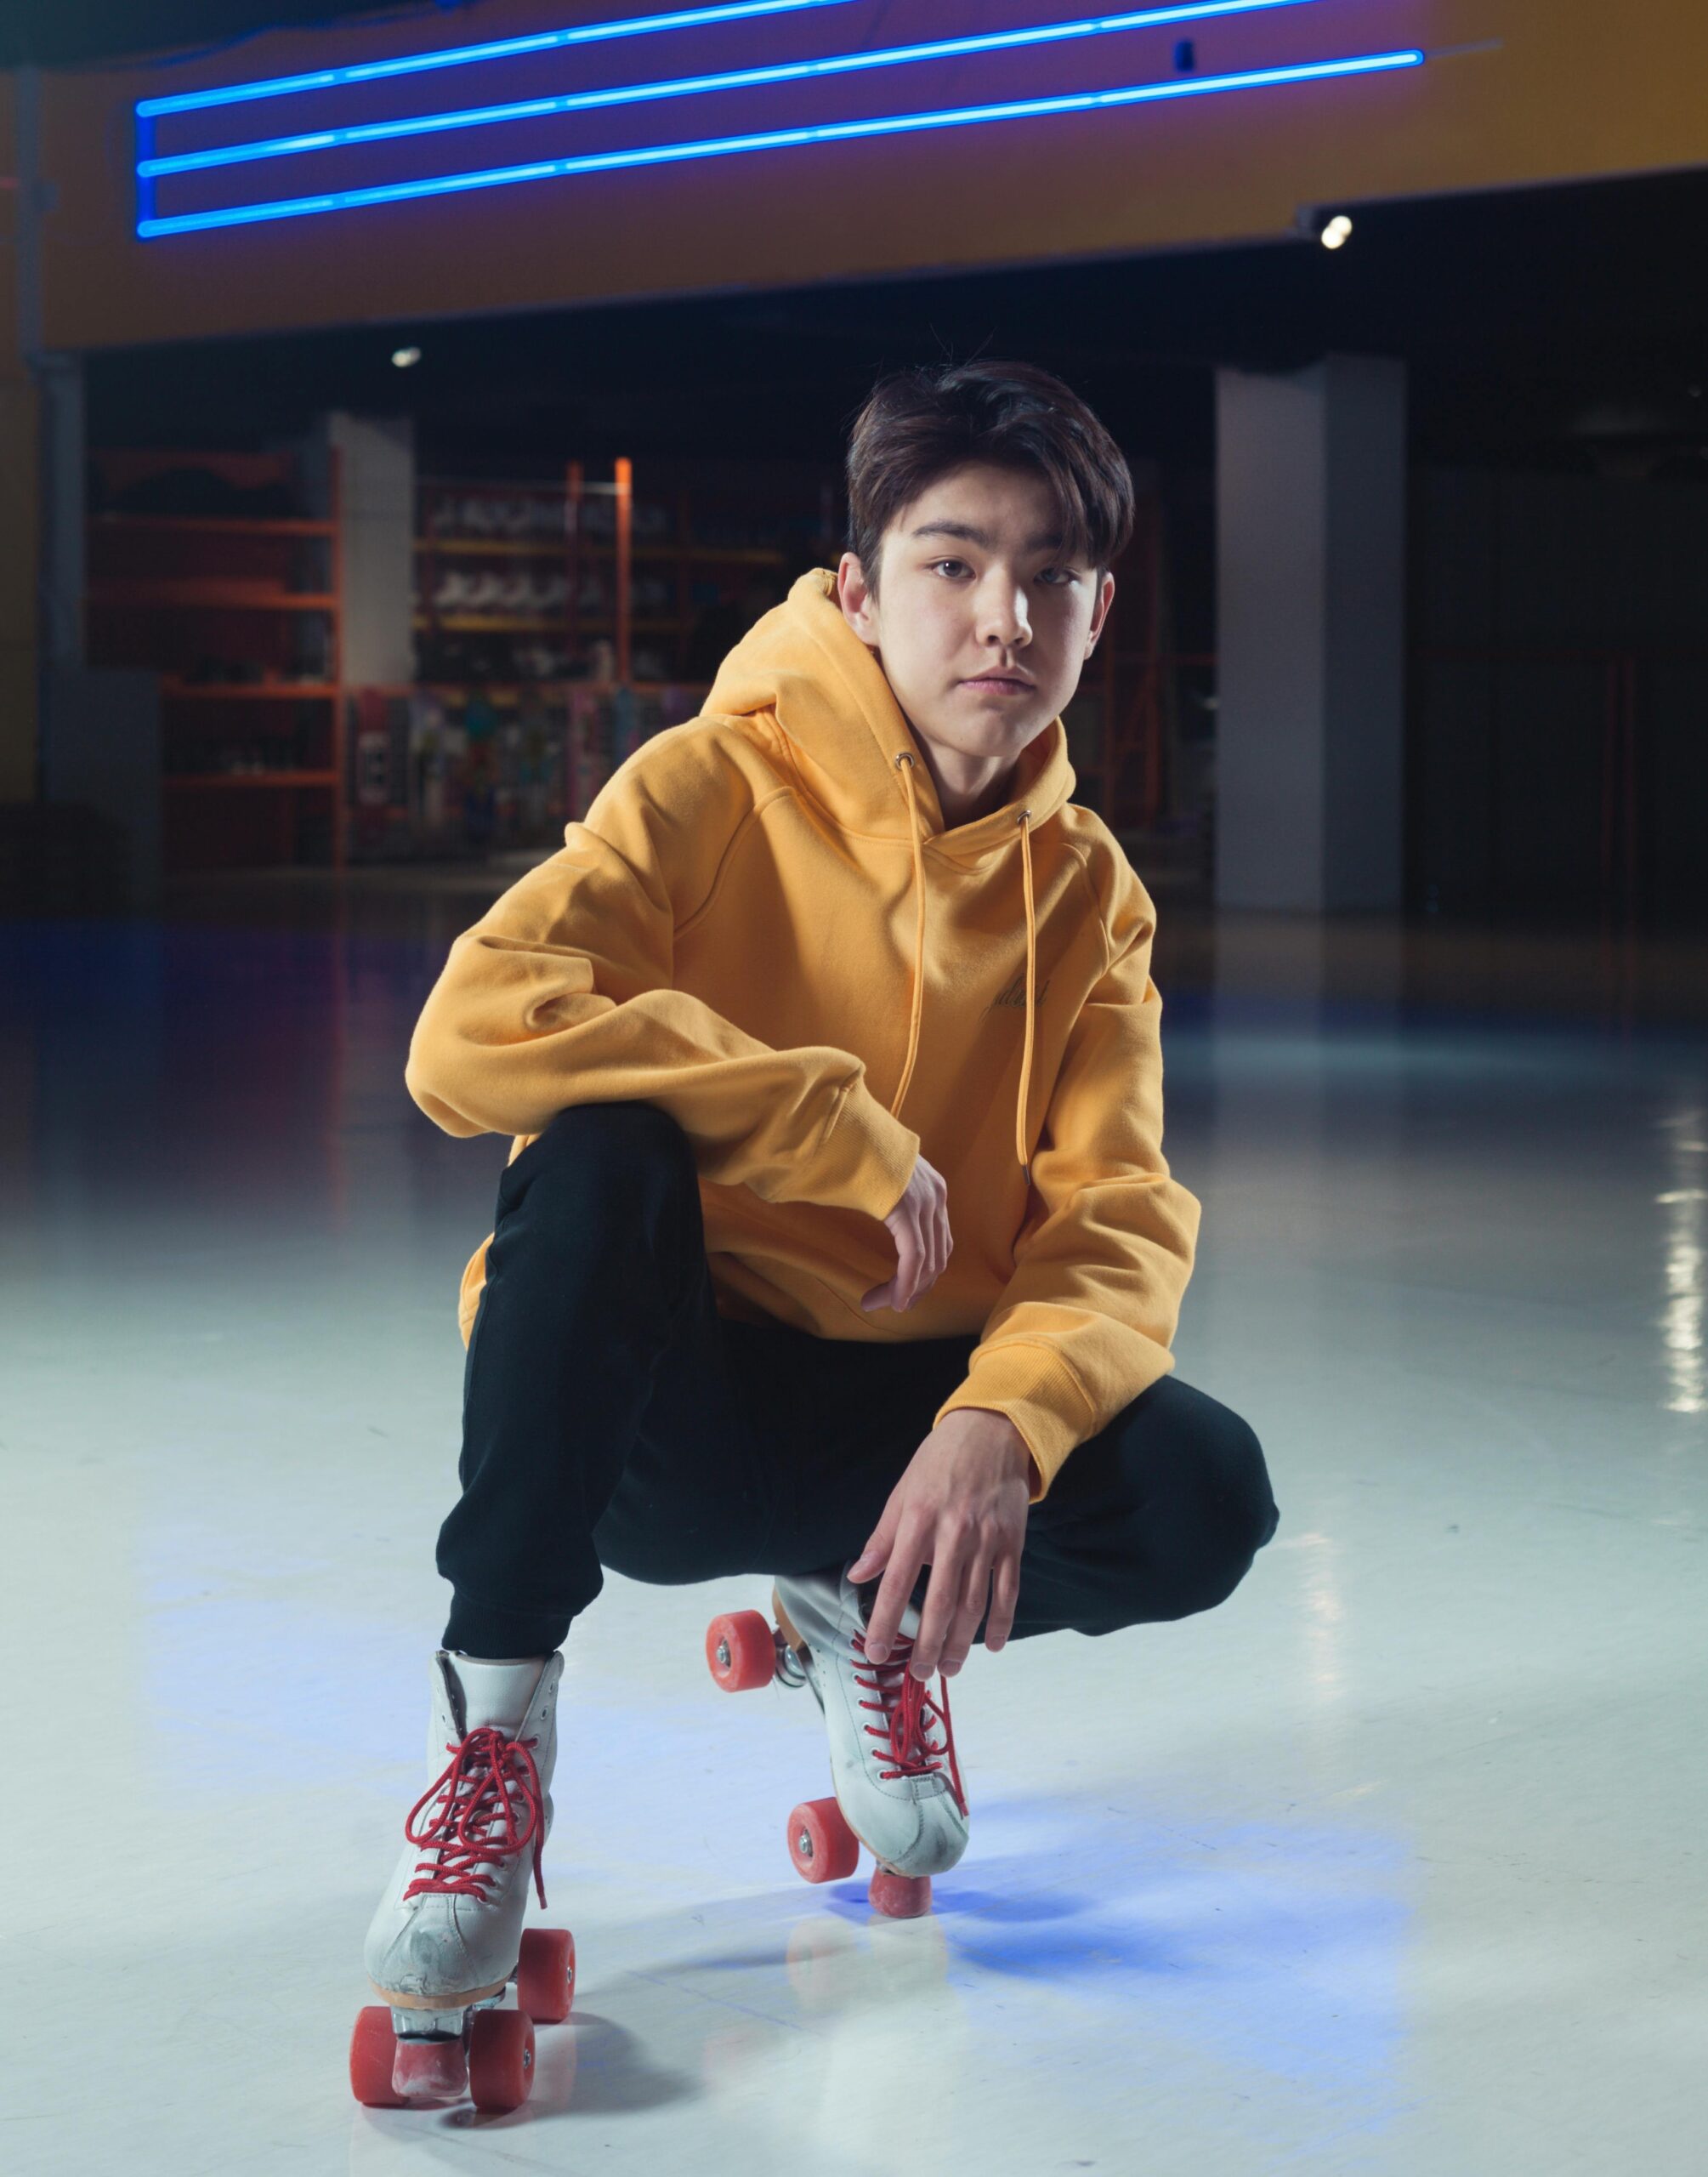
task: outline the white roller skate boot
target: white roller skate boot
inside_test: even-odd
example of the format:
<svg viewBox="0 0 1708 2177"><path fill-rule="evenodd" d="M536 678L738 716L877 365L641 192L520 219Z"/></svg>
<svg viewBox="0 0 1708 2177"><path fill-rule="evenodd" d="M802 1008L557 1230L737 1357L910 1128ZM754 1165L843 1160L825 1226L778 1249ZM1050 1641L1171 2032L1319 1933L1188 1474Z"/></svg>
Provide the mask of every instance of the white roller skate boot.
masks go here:
<svg viewBox="0 0 1708 2177"><path fill-rule="evenodd" d="M406 1845L367 1932L364 1964L372 1985L404 2029L428 2037L461 2035L463 2012L500 1994L517 1968L530 1878L545 1903L541 1861L553 1814L550 1788L556 1749L555 1699L563 1655L514 1662L483 1661L442 1651L434 1657L428 1757L431 1782L405 1821Z"/></svg>
<svg viewBox="0 0 1708 2177"><path fill-rule="evenodd" d="M860 1589L843 1573L778 1577L773 1594L779 1627L826 1716L836 1799L848 1826L884 1870L903 1878L928 1878L956 1866L968 1842L967 1810L955 1751L946 1685L939 1678L935 1697L909 1668L921 1613L911 1603L902 1615L891 1654L881 1665L866 1658Z"/></svg>

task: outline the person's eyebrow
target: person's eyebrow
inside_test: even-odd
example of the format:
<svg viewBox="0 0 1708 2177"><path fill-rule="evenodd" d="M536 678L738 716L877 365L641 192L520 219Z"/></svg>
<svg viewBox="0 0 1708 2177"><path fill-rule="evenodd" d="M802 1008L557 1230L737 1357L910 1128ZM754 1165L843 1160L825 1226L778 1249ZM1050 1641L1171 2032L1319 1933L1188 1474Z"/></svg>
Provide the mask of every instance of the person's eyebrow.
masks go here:
<svg viewBox="0 0 1708 2177"><path fill-rule="evenodd" d="M989 533L973 525L945 520L919 526L910 533L913 538L921 538L934 535L945 536L969 542L986 549L992 548L992 540ZM1060 549L1063 540L1060 531L1040 532L1028 540L1024 549L1028 550Z"/></svg>

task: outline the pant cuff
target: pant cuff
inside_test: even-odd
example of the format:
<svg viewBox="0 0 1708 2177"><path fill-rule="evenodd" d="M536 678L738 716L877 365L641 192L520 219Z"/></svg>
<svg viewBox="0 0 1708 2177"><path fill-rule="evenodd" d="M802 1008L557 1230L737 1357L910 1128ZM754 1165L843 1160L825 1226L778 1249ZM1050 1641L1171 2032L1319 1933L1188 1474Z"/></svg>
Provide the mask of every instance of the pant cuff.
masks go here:
<svg viewBox="0 0 1708 2177"><path fill-rule="evenodd" d="M564 1643L571 1619L568 1612L518 1611L494 1607L453 1590L453 1600L440 1646L479 1658L514 1658L549 1655Z"/></svg>

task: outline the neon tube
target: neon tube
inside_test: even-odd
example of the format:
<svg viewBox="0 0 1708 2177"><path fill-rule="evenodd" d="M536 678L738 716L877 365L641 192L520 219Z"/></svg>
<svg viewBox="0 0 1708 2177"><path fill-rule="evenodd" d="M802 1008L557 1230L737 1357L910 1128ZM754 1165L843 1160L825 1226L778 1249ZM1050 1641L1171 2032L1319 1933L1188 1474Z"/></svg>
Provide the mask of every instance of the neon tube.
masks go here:
<svg viewBox="0 0 1708 2177"><path fill-rule="evenodd" d="M207 150L138 159L137 173L145 179L425 134L863 71L931 60L1047 44L1220 15L1317 3L1315 0L1185 0L1180 4L1000 32L976 34L908 46L576 93L391 121L355 124Z"/></svg>
<svg viewBox="0 0 1708 2177"><path fill-rule="evenodd" d="M292 218L539 179L792 146L1033 117L1109 109L1133 104L1419 66L1427 58L1421 49L1410 49L1222 76L1181 79L1082 94L797 128L687 143L584 155L414 181L383 185L211 211L139 219L137 232L143 238Z"/></svg>
<svg viewBox="0 0 1708 2177"><path fill-rule="evenodd" d="M489 42L482 44L400 57L388 61L355 64L288 77L139 100L134 110L139 118L238 103L568 47L721 22L847 4L849 0L727 0L722 4Z"/></svg>

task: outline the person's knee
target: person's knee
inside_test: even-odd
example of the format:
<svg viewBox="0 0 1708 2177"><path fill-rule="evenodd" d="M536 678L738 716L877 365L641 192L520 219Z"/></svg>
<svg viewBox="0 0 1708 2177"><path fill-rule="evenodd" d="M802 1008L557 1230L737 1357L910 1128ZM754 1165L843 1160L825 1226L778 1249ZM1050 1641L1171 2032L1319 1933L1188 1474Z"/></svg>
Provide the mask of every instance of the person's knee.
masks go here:
<svg viewBox="0 0 1708 2177"><path fill-rule="evenodd" d="M675 1185L692 1186L698 1177L692 1145L681 1124L665 1109L639 1099L580 1104L560 1109L508 1168L504 1178L531 1188L543 1184L553 1188L565 1182L580 1186L596 1185L601 1193L650 1179L661 1171Z"/></svg>
<svg viewBox="0 0 1708 2177"><path fill-rule="evenodd" d="M1198 1390L1172 1378L1155 1389L1163 1439L1150 1443L1144 1463L1154 1480L1141 1498L1146 1524L1145 1583L1161 1617L1179 1618L1215 1607L1230 1597L1279 1524L1264 1458L1257 1433L1241 1416Z"/></svg>
<svg viewBox="0 0 1708 2177"><path fill-rule="evenodd" d="M633 1157L691 1155L691 1145L681 1124L663 1107L639 1098L576 1104L559 1110L524 1155L538 1149L553 1158L566 1154L610 1153Z"/></svg>
<svg viewBox="0 0 1708 2177"><path fill-rule="evenodd" d="M1262 1446L1251 1424L1230 1410L1206 1399L1206 1431L1201 1452L1205 1484L1203 1496L1202 1598L1194 1607L1210 1608L1228 1599L1246 1575L1258 1551L1272 1538L1280 1523Z"/></svg>
<svg viewBox="0 0 1708 2177"><path fill-rule="evenodd" d="M1279 1522L1279 1509L1274 1503L1265 1458L1258 1438L1249 1423L1226 1409L1221 1457L1224 1509L1229 1522L1231 1543L1249 1560L1274 1536Z"/></svg>

